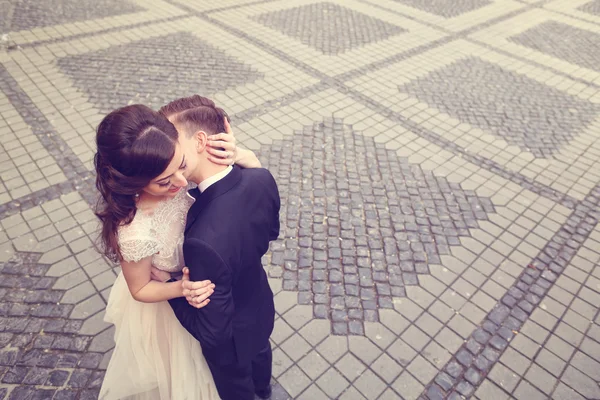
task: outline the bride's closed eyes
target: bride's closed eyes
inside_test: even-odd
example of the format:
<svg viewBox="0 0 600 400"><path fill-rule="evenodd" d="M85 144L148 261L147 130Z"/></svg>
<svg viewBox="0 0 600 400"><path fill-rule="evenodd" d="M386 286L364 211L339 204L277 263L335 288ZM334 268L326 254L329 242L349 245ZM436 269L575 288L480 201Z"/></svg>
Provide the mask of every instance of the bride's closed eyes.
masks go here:
<svg viewBox="0 0 600 400"><path fill-rule="evenodd" d="M155 182L161 187L167 187L171 185L170 177L173 175L163 179L167 179L167 181L163 181ZM184 156L182 160L182 162L180 166L179 165L179 170L184 170L187 168L187 164Z"/></svg>

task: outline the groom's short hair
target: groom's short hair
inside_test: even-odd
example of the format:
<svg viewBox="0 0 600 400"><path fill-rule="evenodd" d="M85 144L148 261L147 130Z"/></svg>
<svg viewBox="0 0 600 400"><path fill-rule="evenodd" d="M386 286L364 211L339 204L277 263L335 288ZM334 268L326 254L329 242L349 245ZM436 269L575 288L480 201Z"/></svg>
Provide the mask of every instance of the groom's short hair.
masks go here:
<svg viewBox="0 0 600 400"><path fill-rule="evenodd" d="M224 118L229 118L224 110L216 106L214 102L208 98L197 95L193 96L177 99L160 108L159 113L167 118L179 129L183 130L186 135L190 136L201 130L208 135L225 132Z"/></svg>

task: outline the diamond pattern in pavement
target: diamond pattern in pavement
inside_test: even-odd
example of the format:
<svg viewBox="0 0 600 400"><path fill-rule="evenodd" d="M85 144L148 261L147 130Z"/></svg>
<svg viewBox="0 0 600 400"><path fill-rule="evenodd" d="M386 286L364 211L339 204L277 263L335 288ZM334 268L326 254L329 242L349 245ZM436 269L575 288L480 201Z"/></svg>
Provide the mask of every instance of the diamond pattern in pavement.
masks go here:
<svg viewBox="0 0 600 400"><path fill-rule="evenodd" d="M523 75L508 71L500 67L477 58L469 57L430 73L399 88L400 92L410 93L422 101L447 113L463 122L488 130L509 143L517 145L523 150L530 151L537 157L549 157L570 141L578 131L582 130L594 120L600 110L600 106L577 98L533 80Z"/></svg>
<svg viewBox="0 0 600 400"><path fill-rule="evenodd" d="M274 247L271 263L283 270L283 289L299 291L299 300L305 304L314 303L314 317L331 319L336 334L364 334L363 321L378 321L378 308L393 308L392 297L405 297L405 286L418 284L418 274L429 274L429 264L440 264L440 255L450 254L450 246L460 245L460 237L470 237L469 228L478 228L478 220L487 220L487 214L496 212L490 200L476 195L407 161L339 121L330 121L305 127L286 140L277 141L259 153L280 184L281 196L286 199L282 213L282 229L287 239Z"/></svg>
<svg viewBox="0 0 600 400"><path fill-rule="evenodd" d="M324 54L333 55L338 54L406 32L403 28L335 4L326 2L322 2L294 8L262 14L252 18L260 23L301 41L302 43L318 50Z"/></svg>
<svg viewBox="0 0 600 400"><path fill-rule="evenodd" d="M146 39L100 51L58 59L58 64L64 72L74 80L76 85L89 96L90 100L101 111L106 113L125 104L142 103L157 109L173 99L193 93L200 93L206 96L260 79L263 75L246 64L229 56L220 50L189 33L176 33L156 38Z"/></svg>
<svg viewBox="0 0 600 400"><path fill-rule="evenodd" d="M98 254L94 244L99 223L91 209L95 203L94 175L87 165L93 154L94 129L106 111L137 101L156 108L176 97L199 93L213 98L230 112L240 146L252 149L276 177L282 196L282 233L263 260L275 295L273 399L477 399L539 398L574 399L599 398L600 210L600 76L595 16L600 14L600 0L554 1L542 5L530 0L302 0L293 4L283 1L223 0L203 11L182 1L0 0L4 31L0 45L0 399L96 399L113 347L114 327L103 321L106 302L119 270ZM543 65L535 55L546 54Z"/></svg>
<svg viewBox="0 0 600 400"><path fill-rule="evenodd" d="M34 0L18 0L16 2L12 20L10 23L10 30L13 31L29 29L45 26L109 17L142 11L144 9L133 3L125 0L46 0L42 1Z"/></svg>
<svg viewBox="0 0 600 400"><path fill-rule="evenodd" d="M574 64L600 72L600 34L554 21L547 21L518 35L511 37L510 40L516 43L565 60Z"/></svg>

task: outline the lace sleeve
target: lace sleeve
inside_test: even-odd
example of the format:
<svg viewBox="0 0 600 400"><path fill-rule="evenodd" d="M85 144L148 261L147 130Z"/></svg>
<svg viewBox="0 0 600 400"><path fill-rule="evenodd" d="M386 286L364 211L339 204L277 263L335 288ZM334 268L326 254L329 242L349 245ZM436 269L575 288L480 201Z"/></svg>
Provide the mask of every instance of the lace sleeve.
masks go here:
<svg viewBox="0 0 600 400"><path fill-rule="evenodd" d="M120 251L124 261L131 262L137 262L147 257L151 256L159 252L159 246L157 241L150 239L133 239L119 243Z"/></svg>
<svg viewBox="0 0 600 400"><path fill-rule="evenodd" d="M130 224L120 227L118 232L119 244L121 255L126 262L137 262L145 258L153 255L159 252L159 242L156 237L153 227L153 220L151 217L138 213Z"/></svg>

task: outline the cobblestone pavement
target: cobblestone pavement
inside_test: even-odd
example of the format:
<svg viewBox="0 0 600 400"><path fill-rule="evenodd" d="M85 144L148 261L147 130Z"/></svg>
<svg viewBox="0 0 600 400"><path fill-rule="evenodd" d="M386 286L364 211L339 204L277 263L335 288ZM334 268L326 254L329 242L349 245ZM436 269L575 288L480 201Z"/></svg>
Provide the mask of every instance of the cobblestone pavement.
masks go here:
<svg viewBox="0 0 600 400"><path fill-rule="evenodd" d="M205 0L51 0L0 0L0 299L0 399L95 399L111 354L113 328L103 321L105 303L119 270L95 251L97 221L92 211L95 199L92 167L94 128L107 110L136 101L157 107L177 97L200 93L211 97L231 114L240 144L254 150L278 181L283 200L281 236L264 259L275 294L277 318L273 336L275 400L291 399L600 399L600 0L585 0Z"/></svg>

